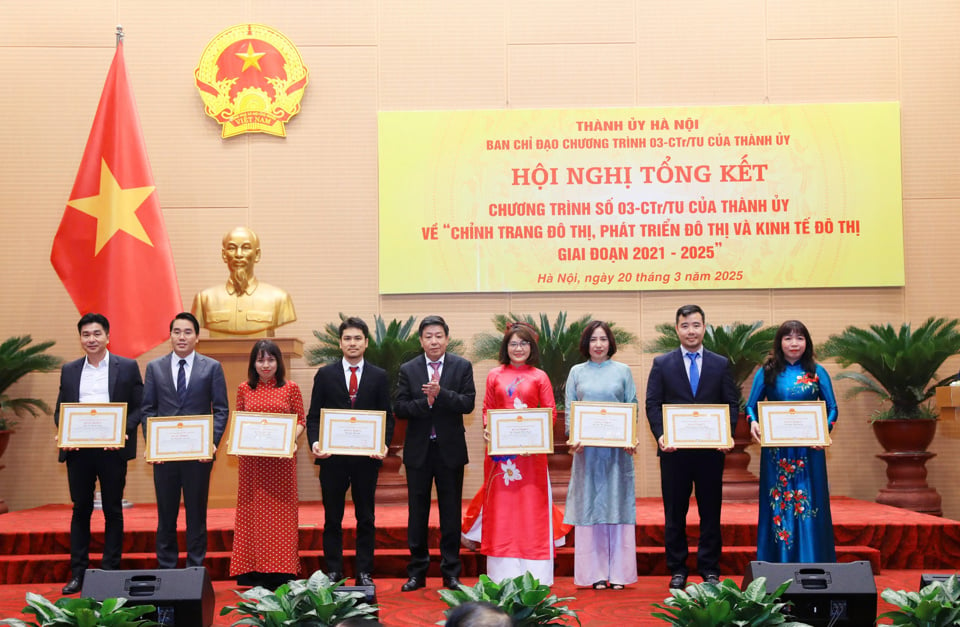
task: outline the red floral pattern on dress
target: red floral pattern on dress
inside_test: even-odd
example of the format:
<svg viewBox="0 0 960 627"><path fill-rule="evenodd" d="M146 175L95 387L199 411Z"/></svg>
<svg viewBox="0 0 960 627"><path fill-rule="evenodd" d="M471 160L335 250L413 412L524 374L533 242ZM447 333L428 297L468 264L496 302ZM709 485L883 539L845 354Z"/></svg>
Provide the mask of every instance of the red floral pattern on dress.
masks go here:
<svg viewBox="0 0 960 627"><path fill-rule="evenodd" d="M816 517L817 509L811 507L809 493L801 489L793 490L786 489L792 479L796 478L806 470L806 461L802 458L793 459L783 458L778 461L777 468L777 478L774 486L770 491L770 505L774 514L772 520L775 530L774 537L789 548L794 540L792 534L785 524L786 517L791 517L795 520ZM774 455L778 454L774 449Z"/></svg>

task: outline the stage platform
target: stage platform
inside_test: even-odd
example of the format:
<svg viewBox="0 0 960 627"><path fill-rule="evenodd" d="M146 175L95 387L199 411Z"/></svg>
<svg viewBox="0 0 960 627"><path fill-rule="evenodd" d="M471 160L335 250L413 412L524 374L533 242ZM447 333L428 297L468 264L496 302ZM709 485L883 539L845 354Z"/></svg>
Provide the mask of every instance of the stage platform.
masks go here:
<svg viewBox="0 0 960 627"><path fill-rule="evenodd" d="M876 576L888 570L954 571L960 568L960 522L839 496L831 501L839 561L869 560ZM70 505L49 505L0 515L0 585L64 583L69 577L69 526L71 511ZM749 562L755 558L757 504L724 503L722 516L723 550L721 573L739 580ZM406 505L377 505L377 543L374 578L406 578ZM647 498L637 500L637 560L640 577L668 575L663 554L663 515L661 499ZM156 567L154 548L157 510L153 504L137 504L125 511L125 537L122 567L126 569L151 569ZM208 513L208 551L206 565L214 580L228 580L234 509L211 509ZM302 502L300 510L300 553L305 574L325 567L322 556L323 507L319 502ZM571 532L566 545L558 550L555 572L558 579L573 577L573 536ZM348 576L353 574L354 520L349 504L345 518L345 565ZM103 519L96 511L92 523L91 567L98 567L103 539ZM474 579L485 570L484 557L477 552L463 550L464 579ZM693 503L690 511L691 558L696 558L696 509ZM438 547L439 533L435 504L431 517L430 546ZM438 557L434 549L430 577L439 577ZM184 549L184 518L180 515L180 547Z"/></svg>

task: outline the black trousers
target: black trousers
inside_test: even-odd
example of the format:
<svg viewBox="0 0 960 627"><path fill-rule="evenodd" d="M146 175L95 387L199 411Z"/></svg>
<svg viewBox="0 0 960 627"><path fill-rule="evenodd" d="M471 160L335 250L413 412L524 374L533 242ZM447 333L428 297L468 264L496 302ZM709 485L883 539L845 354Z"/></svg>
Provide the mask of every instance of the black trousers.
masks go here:
<svg viewBox="0 0 960 627"><path fill-rule="evenodd" d="M154 465L154 481L157 500L158 524L156 539L156 549L159 568L176 568L179 552L177 537L177 520L182 493L186 519L187 567L203 565L207 547L207 506L212 462L183 461L179 462L166 462Z"/></svg>
<svg viewBox="0 0 960 627"><path fill-rule="evenodd" d="M720 518L721 512L724 454L716 450L683 449L672 453L660 453L661 482L665 519L665 545L667 566L672 574L687 574L688 541L686 533L686 520L691 493L695 493L700 521L700 533L697 556L697 570L702 575L719 574L719 563L722 547Z"/></svg>
<svg viewBox="0 0 960 627"><path fill-rule="evenodd" d="M322 540L327 572L343 573L343 536L342 525L347 489L351 490L356 520L356 554L355 573L372 573L375 541L375 494L380 465L378 461L368 457L336 456L321 461L319 475L325 519Z"/></svg>
<svg viewBox="0 0 960 627"><path fill-rule="evenodd" d="M444 578L459 577L461 572L461 563L459 554L461 529L462 491L464 472L464 466L451 467L443 465L436 440L432 440L429 446L425 467L406 466L406 473L408 492L408 542L410 553L410 560L407 567L408 576L425 579L429 565L428 536L428 526L433 484L436 484L440 529L441 574Z"/></svg>
<svg viewBox="0 0 960 627"><path fill-rule="evenodd" d="M70 533L71 563L72 577L80 577L89 566L90 520L93 511L96 481L100 481L102 509L104 517L104 544L101 568L105 570L117 570L120 566L124 530L122 504L127 466L123 451L107 451L100 449L83 449L69 452L66 462L70 495L73 506Z"/></svg>

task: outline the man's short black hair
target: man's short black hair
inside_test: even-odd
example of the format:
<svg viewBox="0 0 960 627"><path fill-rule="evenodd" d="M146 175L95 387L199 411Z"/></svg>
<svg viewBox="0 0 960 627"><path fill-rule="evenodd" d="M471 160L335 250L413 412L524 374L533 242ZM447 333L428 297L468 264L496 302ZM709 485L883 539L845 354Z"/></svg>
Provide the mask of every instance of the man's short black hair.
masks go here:
<svg viewBox="0 0 960 627"><path fill-rule="evenodd" d="M171 320L169 329L172 333L174 322L179 319L186 320L190 321L194 329L195 333L199 334L200 327L199 323L197 319L192 313L188 312L180 312Z"/></svg>
<svg viewBox="0 0 960 627"><path fill-rule="evenodd" d="M440 326L443 328L445 335L449 335L449 327L443 318L438 315L428 315L421 320L418 330L418 335L422 337L425 328L429 326Z"/></svg>
<svg viewBox="0 0 960 627"><path fill-rule="evenodd" d="M349 328L355 328L361 330L365 339L369 339L369 329L367 323L362 319L358 317L348 317L341 322L338 333L341 339L345 330Z"/></svg>
<svg viewBox="0 0 960 627"><path fill-rule="evenodd" d="M82 333L82 329L85 325L96 323L101 325L106 333L109 334L110 327L108 319L103 314L97 313L87 313L82 316L77 325L78 333Z"/></svg>

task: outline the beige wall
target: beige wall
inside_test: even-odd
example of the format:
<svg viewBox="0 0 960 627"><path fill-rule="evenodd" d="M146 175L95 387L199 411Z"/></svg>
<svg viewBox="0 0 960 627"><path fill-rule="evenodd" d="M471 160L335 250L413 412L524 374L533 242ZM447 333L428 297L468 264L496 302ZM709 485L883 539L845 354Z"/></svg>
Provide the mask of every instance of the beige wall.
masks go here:
<svg viewBox="0 0 960 627"><path fill-rule="evenodd" d="M610 319L645 338L684 301L702 304L710 321L803 319L818 342L851 323L919 321L931 315L957 315L960 305L952 270L960 263L954 208L960 195L960 74L956 43L960 6L955 0L846 0L790 2L760 0L649 2L639 0L553 1L272 0L268 1L8 0L0 4L0 67L4 68L3 139L0 157L0 257L3 261L0 337L23 333L57 340L57 354L79 357L74 308L48 262L49 249L79 162L113 50L113 25L123 23L127 33L125 53L186 304L197 291L223 279L218 238L232 226L244 223L259 231L265 252L258 275L293 292L300 318L284 331L311 344L313 331L343 312L369 318L443 313L461 340L488 329L494 312L566 311ZM903 197L907 283L904 288L872 289L378 296L377 288L377 114L378 110L699 105L873 101L902 103ZM271 24L296 42L311 73L301 113L289 124L287 139L249 135L221 141L217 124L203 114L192 73L209 38L228 26L247 21ZM12 509L69 501L65 470L57 461L50 417L21 424L0 471L0 494ZM866 419L873 406L865 399L841 401L840 423L828 456L832 493L871 500L886 481ZM960 518L960 489L953 480L960 426L942 423L928 479L943 493L945 514ZM659 475L651 437L637 458L638 495L658 495ZM130 467L127 497L136 502L153 501L150 471L139 461ZM11 392L55 400L58 376L53 374L27 378ZM468 427L474 462L467 468L466 493L476 489L482 469L477 416ZM622 352L642 391L652 356L634 348ZM314 468L303 454L300 461L301 498L314 501L320 497ZM313 371L300 361L292 375L308 395ZM480 363L475 376L482 383L491 364ZM163 346L143 356L141 364L163 352Z"/></svg>

